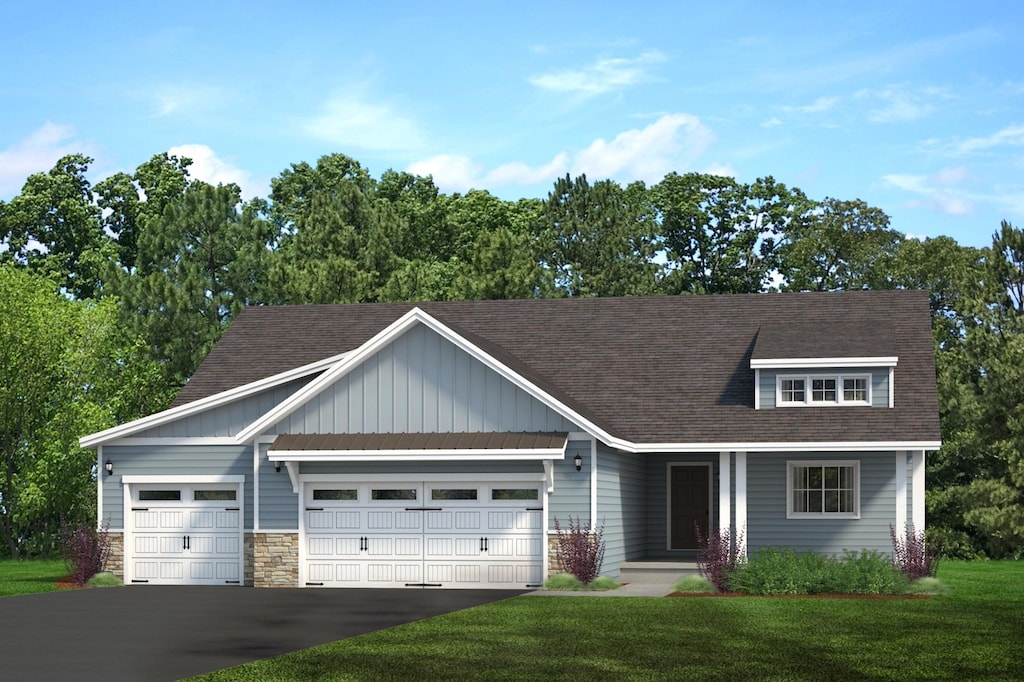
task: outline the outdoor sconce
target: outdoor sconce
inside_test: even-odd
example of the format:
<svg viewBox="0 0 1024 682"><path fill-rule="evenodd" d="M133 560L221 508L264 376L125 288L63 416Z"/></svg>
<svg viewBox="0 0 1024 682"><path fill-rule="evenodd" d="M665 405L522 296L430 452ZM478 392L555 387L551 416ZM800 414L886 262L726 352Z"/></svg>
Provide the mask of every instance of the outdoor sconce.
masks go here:
<svg viewBox="0 0 1024 682"><path fill-rule="evenodd" d="M109 477L113 474L113 464L111 460L107 459L104 466L106 472Z"/></svg>
<svg viewBox="0 0 1024 682"><path fill-rule="evenodd" d="M281 470L281 465L280 461L276 461L275 464L275 472L280 474Z"/></svg>
<svg viewBox="0 0 1024 682"><path fill-rule="evenodd" d="M574 458L574 464L577 472L581 471L582 465L582 458L578 453Z"/></svg>

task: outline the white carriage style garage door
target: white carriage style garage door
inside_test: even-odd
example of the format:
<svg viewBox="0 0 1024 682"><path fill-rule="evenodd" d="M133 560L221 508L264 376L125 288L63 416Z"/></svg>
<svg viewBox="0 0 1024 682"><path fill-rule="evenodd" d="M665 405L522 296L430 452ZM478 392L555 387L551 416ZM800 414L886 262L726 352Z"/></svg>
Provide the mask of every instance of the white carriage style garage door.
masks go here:
<svg viewBox="0 0 1024 682"><path fill-rule="evenodd" d="M242 565L242 517L240 483L136 483L128 485L130 498L130 539L126 547L127 578L130 583L209 585L241 584L243 576Z"/></svg>
<svg viewBox="0 0 1024 682"><path fill-rule="evenodd" d="M308 586L359 587L521 588L536 586L541 582L543 552L541 491L538 483L451 482L414 482L382 483L317 482L304 484L304 584Z"/></svg>

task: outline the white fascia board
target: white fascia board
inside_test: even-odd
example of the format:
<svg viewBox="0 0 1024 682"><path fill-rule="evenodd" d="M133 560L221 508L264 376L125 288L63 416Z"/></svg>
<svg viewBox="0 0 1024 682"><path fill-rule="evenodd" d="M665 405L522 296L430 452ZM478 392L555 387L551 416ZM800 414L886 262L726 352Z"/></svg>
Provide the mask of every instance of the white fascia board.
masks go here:
<svg viewBox="0 0 1024 682"><path fill-rule="evenodd" d="M845 451L876 452L913 449L930 451L939 450L942 441L835 441L813 442L749 442L727 443L650 443L632 444L621 441L626 446L614 445L629 452L644 454L655 453L702 453L727 451L755 453L760 452L841 452Z"/></svg>
<svg viewBox="0 0 1024 682"><path fill-rule="evenodd" d="M362 345L339 361L331 368L267 413L236 436L238 442L245 442L258 436L265 430L289 415L416 324L422 324L443 338L481 362L486 366L565 418L577 424L589 434L606 442L618 440L500 362L416 306Z"/></svg>
<svg viewBox="0 0 1024 682"><path fill-rule="evenodd" d="M789 358L751 359L750 364L751 369L822 369L845 368L890 367L897 366L898 356L884 356L880 357L817 358Z"/></svg>
<svg viewBox="0 0 1024 682"><path fill-rule="evenodd" d="M308 450L288 451L271 451L268 458L273 462L329 461L333 462L408 461L529 461L564 459L565 453L564 449L520 450L470 450L347 450L333 451L329 450L317 451Z"/></svg>
<svg viewBox="0 0 1024 682"><path fill-rule="evenodd" d="M215 408L306 376L320 372L333 365L345 357L348 353L343 353L222 392L201 399L92 434L82 437L79 441L80 447L90 448L122 438Z"/></svg>
<svg viewBox="0 0 1024 682"><path fill-rule="evenodd" d="M245 479L244 475L125 475L121 477L123 483L128 484L201 484L224 483L243 483Z"/></svg>

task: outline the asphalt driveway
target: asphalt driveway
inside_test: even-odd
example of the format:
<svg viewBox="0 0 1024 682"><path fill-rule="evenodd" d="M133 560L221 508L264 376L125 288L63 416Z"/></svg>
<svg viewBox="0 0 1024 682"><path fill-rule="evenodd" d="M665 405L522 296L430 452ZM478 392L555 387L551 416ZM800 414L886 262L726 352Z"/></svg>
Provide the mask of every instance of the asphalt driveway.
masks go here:
<svg viewBox="0 0 1024 682"><path fill-rule="evenodd" d="M118 588L90 589L0 598L0 669L4 680L175 680L514 596L519 592L503 590L269 589L218 587L131 586Z"/></svg>

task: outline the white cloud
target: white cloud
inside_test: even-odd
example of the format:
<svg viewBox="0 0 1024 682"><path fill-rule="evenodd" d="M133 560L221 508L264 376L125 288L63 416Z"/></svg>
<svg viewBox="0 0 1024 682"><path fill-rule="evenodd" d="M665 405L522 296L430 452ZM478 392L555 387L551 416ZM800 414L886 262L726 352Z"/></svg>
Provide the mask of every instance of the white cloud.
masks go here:
<svg viewBox="0 0 1024 682"><path fill-rule="evenodd" d="M76 153L88 153L90 145L73 142L74 130L71 126L61 125L48 122L0 153L0 197L14 195L20 191L29 175L50 170L58 159L66 155Z"/></svg>
<svg viewBox="0 0 1024 682"><path fill-rule="evenodd" d="M157 87L151 94L155 110L153 116L164 117L176 114L183 114L187 115L222 107L229 99L225 91L219 88L193 84L166 84Z"/></svg>
<svg viewBox="0 0 1024 682"><path fill-rule="evenodd" d="M367 149L397 151L414 151L422 148L424 136L416 122L385 104L370 103L352 95L339 95L324 103L321 113L306 122L304 127L308 134L339 146Z"/></svg>
<svg viewBox="0 0 1024 682"><path fill-rule="evenodd" d="M704 174L735 178L739 175L737 172L731 165L727 164L713 163L703 170Z"/></svg>
<svg viewBox="0 0 1024 682"><path fill-rule="evenodd" d="M529 82L537 87L557 92L572 92L589 96L619 89L650 80L647 70L648 65L664 61L664 55L656 51L648 51L635 58L618 58L597 60L592 66L581 69L570 69L548 73L530 78Z"/></svg>
<svg viewBox="0 0 1024 682"><path fill-rule="evenodd" d="M782 124L782 122L778 117L773 117L765 121L760 124L762 128L769 128L778 126Z"/></svg>
<svg viewBox="0 0 1024 682"><path fill-rule="evenodd" d="M621 133L609 142L602 139L595 140L591 145L577 154L572 165L573 174L585 173L594 178L610 178L622 181L642 180L646 182L659 182L666 173L674 170L683 171L691 167L715 140L714 133L695 116L681 113L665 115L641 130L634 129Z"/></svg>
<svg viewBox="0 0 1024 682"><path fill-rule="evenodd" d="M262 194L264 190L253 181L252 174L220 158L210 147L200 144L186 144L173 147L168 150L169 155L191 159L192 163L189 167L189 175L194 178L213 185L234 183L240 187L243 199L248 200Z"/></svg>
<svg viewBox="0 0 1024 682"><path fill-rule="evenodd" d="M997 147L1008 146L1024 146L1024 125L1013 125L1005 128L987 137L976 137L968 138L952 145L953 154L965 155Z"/></svg>
<svg viewBox="0 0 1024 682"><path fill-rule="evenodd" d="M946 90L934 87L922 88L911 88L901 85L891 85L883 88L859 90L854 96L857 100L868 102L870 107L867 113L868 120L877 123L886 123L918 120L931 114L935 109L936 101L951 98Z"/></svg>
<svg viewBox="0 0 1024 682"><path fill-rule="evenodd" d="M922 197L908 202L911 207L923 206L940 213L952 216L963 216L972 214L974 210L974 203L970 195L956 187L968 179L969 173L965 166L955 166L942 169L931 175L892 174L883 176L883 180L889 185Z"/></svg>
<svg viewBox="0 0 1024 682"><path fill-rule="evenodd" d="M482 169L467 157L463 156L442 154L410 164L405 170L410 173L421 176L432 176L435 184L444 191L451 192L464 192L470 189L483 187L480 173Z"/></svg>
<svg viewBox="0 0 1024 682"><path fill-rule="evenodd" d="M585 174L593 180L611 179L626 183L638 180L655 184L671 171L687 172L694 169L698 159L715 140L714 133L696 117L688 114L665 114L645 128L624 131L610 141L599 139L577 152L562 151L545 164L532 166L522 162L508 162L488 171L468 157L455 155L439 155L410 164L405 170L418 175L432 175L435 183L441 190L462 192L472 188L490 188L533 185L550 182L568 172L573 175ZM710 164L704 172L735 177L735 171L728 165Z"/></svg>

